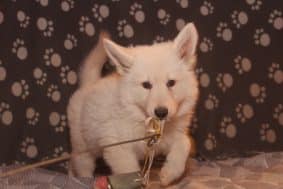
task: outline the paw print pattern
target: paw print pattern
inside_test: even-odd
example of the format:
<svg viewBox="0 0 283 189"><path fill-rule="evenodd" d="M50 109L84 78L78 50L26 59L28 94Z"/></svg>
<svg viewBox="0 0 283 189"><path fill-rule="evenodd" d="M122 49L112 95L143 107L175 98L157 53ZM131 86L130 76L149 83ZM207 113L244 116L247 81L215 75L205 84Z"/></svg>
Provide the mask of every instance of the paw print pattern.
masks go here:
<svg viewBox="0 0 283 189"><path fill-rule="evenodd" d="M283 105L281 104L279 104L275 107L273 115L274 119L276 119L281 126L283 126Z"/></svg>
<svg viewBox="0 0 283 189"><path fill-rule="evenodd" d="M29 97L29 86L26 82L25 80L21 80L21 81L14 82L11 87L11 91L13 95L17 97L21 97L22 99L26 99L27 97L28 95Z"/></svg>
<svg viewBox="0 0 283 189"><path fill-rule="evenodd" d="M94 18L95 18L100 22L101 22L109 16L110 12L109 7L103 4L103 5L94 4L94 5L92 9L93 14Z"/></svg>
<svg viewBox="0 0 283 189"><path fill-rule="evenodd" d="M71 34L67 34L67 36L65 40L64 41L64 45L65 49L70 50L71 50L75 47L77 46L77 40L75 36Z"/></svg>
<svg viewBox="0 0 283 189"><path fill-rule="evenodd" d="M135 20L139 23L143 23L145 19L145 14L142 9L142 5L135 2L130 8L130 15L134 16Z"/></svg>
<svg viewBox="0 0 283 189"><path fill-rule="evenodd" d="M20 23L20 27L25 28L28 26L30 22L28 21L30 21L30 17L25 14L26 13L21 10L20 9L17 13L17 19Z"/></svg>
<svg viewBox="0 0 283 189"><path fill-rule="evenodd" d="M220 132L224 134L229 138L233 138L236 137L237 132L237 128L236 128L235 124L232 123L232 118L230 117L223 117L223 118L220 124Z"/></svg>
<svg viewBox="0 0 283 189"><path fill-rule="evenodd" d="M28 55L28 51L25 45L25 44L24 40L23 40L19 38L17 38L13 43L12 53L16 54L17 56L20 60L24 60L26 59Z"/></svg>
<svg viewBox="0 0 283 189"><path fill-rule="evenodd" d="M165 41L164 37L159 35L157 35L153 41L153 43L159 43Z"/></svg>
<svg viewBox="0 0 283 189"><path fill-rule="evenodd" d="M178 31L181 31L186 24L185 20L181 18L177 18L179 19L176 19L176 27Z"/></svg>
<svg viewBox="0 0 283 189"><path fill-rule="evenodd" d="M39 120L39 113L37 112L36 111L33 107L30 107L26 109L26 118L29 125L33 125L33 126L37 124Z"/></svg>
<svg viewBox="0 0 283 189"><path fill-rule="evenodd" d="M13 116L12 112L10 108L10 105L4 102L1 102L0 107L0 119L2 124L6 126L10 126L13 120Z"/></svg>
<svg viewBox="0 0 283 189"><path fill-rule="evenodd" d="M42 6L44 7L48 6L49 2L49 0L34 0L37 2Z"/></svg>
<svg viewBox="0 0 283 189"><path fill-rule="evenodd" d="M54 31L53 21L51 20L47 20L46 18L42 17L41 17L37 19L37 26L38 30L40 30L43 34L43 36L47 37L51 37Z"/></svg>
<svg viewBox="0 0 283 189"><path fill-rule="evenodd" d="M68 65L66 66L61 67L61 71L60 76L62 80L63 85L64 84L68 84L67 83L71 85L75 85L77 82L77 75L75 71L71 70L70 69Z"/></svg>
<svg viewBox="0 0 283 189"><path fill-rule="evenodd" d="M235 66L234 66L240 75L244 73L244 72L248 72L250 71L252 67L252 63L251 63L250 59L249 59L245 57L243 57L239 55L240 56L237 56L234 60Z"/></svg>
<svg viewBox="0 0 283 189"><path fill-rule="evenodd" d="M283 27L283 21L282 12L278 10L274 10L270 13L269 17L268 22L273 25L274 28L278 30L281 30Z"/></svg>
<svg viewBox="0 0 283 189"><path fill-rule="evenodd" d="M208 87L210 83L210 78L207 72L206 74L203 70L203 68L198 68L197 67L196 72L200 85L203 87Z"/></svg>
<svg viewBox="0 0 283 189"><path fill-rule="evenodd" d="M55 147L53 157L58 157L66 155L68 155L68 152L64 151L64 150L62 146L58 146L60 147Z"/></svg>
<svg viewBox="0 0 283 189"><path fill-rule="evenodd" d="M264 29L262 28L258 29L256 29L254 36L254 42L256 45L260 45L261 46L266 47L270 45L271 41L270 35L268 33L264 32Z"/></svg>
<svg viewBox="0 0 283 189"><path fill-rule="evenodd" d="M280 68L280 65L277 63L272 63L270 67L268 69L269 72L268 75L269 78L274 80L274 82L278 84L282 84L283 82L283 72Z"/></svg>
<svg viewBox="0 0 283 189"><path fill-rule="evenodd" d="M250 86L250 93L253 98L255 98L257 104L258 103L264 103L266 96L266 88L264 86L260 86L260 85L256 83L252 83Z"/></svg>
<svg viewBox="0 0 283 189"><path fill-rule="evenodd" d="M205 37L204 37L201 42L200 41L199 47L201 51L202 52L206 53L210 51L212 51L213 47L213 43L209 38Z"/></svg>
<svg viewBox="0 0 283 189"><path fill-rule="evenodd" d="M25 154L27 157L32 159L33 158L37 157L38 153L38 149L36 145L35 146L35 142L34 138L28 137L21 143L21 152Z"/></svg>
<svg viewBox="0 0 283 189"><path fill-rule="evenodd" d="M216 147L216 140L215 136L210 133L209 133L207 137L204 142L204 147L205 145L206 150L211 151L213 151Z"/></svg>
<svg viewBox="0 0 283 189"><path fill-rule="evenodd" d="M134 35L134 31L133 27L129 24L128 24L126 20L120 20L119 22L118 20L118 24L117 28L119 37L121 37L132 38Z"/></svg>
<svg viewBox="0 0 283 189"><path fill-rule="evenodd" d="M0 59L0 81L4 81L6 79L7 73L6 68L2 65L2 61Z"/></svg>
<svg viewBox="0 0 283 189"><path fill-rule="evenodd" d="M224 22L220 22L217 27L216 29L217 33L216 35L218 38L222 38L224 41L228 42L232 40L233 35L232 31L228 26L228 24Z"/></svg>
<svg viewBox="0 0 283 189"><path fill-rule="evenodd" d="M248 17L247 13L243 11L239 11L235 10L235 12L234 10L231 16L233 25L234 23L237 29L238 27L238 29L242 27L240 26L246 25L248 21Z"/></svg>
<svg viewBox="0 0 283 189"><path fill-rule="evenodd" d="M192 133L194 133L198 127L198 120L196 116L194 116L190 125L189 131Z"/></svg>
<svg viewBox="0 0 283 189"><path fill-rule="evenodd" d="M42 69L41 69L37 67L37 69L36 67L33 71L33 75L35 79L37 84L40 85L42 85L46 82L47 78L47 74L42 71Z"/></svg>
<svg viewBox="0 0 283 189"><path fill-rule="evenodd" d="M183 8L188 8L189 4L189 1L187 0L176 0L177 3Z"/></svg>
<svg viewBox="0 0 283 189"><path fill-rule="evenodd" d="M49 116L49 122L52 127L54 127L56 133L57 132L64 132L65 126L66 128L66 124L67 122L66 117L65 115L61 115L57 112L51 112Z"/></svg>
<svg viewBox="0 0 283 189"><path fill-rule="evenodd" d="M224 92L229 88L231 88L233 84L233 78L231 74L227 73L219 73L216 78L216 81L219 88Z"/></svg>
<svg viewBox="0 0 283 189"><path fill-rule="evenodd" d="M214 8L210 2L206 1L205 0L200 8L200 11L201 15L206 16L207 16L213 13L214 12Z"/></svg>
<svg viewBox="0 0 283 189"><path fill-rule="evenodd" d="M169 23L171 15L170 17L170 13L169 15L164 9L159 9L157 13L157 16L159 20L162 25L167 25Z"/></svg>
<svg viewBox="0 0 283 189"><path fill-rule="evenodd" d="M270 128L270 125L267 123L265 123L261 125L260 134L260 139L263 141L265 141L269 143L273 143L276 142L277 137L275 132L274 129Z"/></svg>
<svg viewBox="0 0 283 189"><path fill-rule="evenodd" d="M262 4L262 0L246 0L246 2L249 6L250 4L251 9L254 10L260 10Z"/></svg>
<svg viewBox="0 0 283 189"><path fill-rule="evenodd" d="M80 32L82 32L89 36L93 36L95 33L95 29L93 24L92 24L87 16L82 16L80 19L79 24L79 28Z"/></svg>
<svg viewBox="0 0 283 189"><path fill-rule="evenodd" d="M48 87L47 92L47 97L52 98L50 99L54 102L59 102L61 98L61 94L59 90L58 91L58 86L53 84L52 84Z"/></svg>
<svg viewBox="0 0 283 189"><path fill-rule="evenodd" d="M62 11L67 12L69 12L73 7L74 9L74 0L63 0L61 3L61 7Z"/></svg>
<svg viewBox="0 0 283 189"><path fill-rule="evenodd" d="M207 99L206 99L204 104L206 109L209 110L213 110L217 108L219 104L219 100L218 99L215 95L209 94Z"/></svg>
<svg viewBox="0 0 283 189"><path fill-rule="evenodd" d="M252 118L254 115L254 110L252 106L248 104L238 104L235 109L237 117L242 123L244 123L248 120Z"/></svg>
<svg viewBox="0 0 283 189"><path fill-rule="evenodd" d="M55 52L54 51L52 48L48 48L50 49L46 49L45 52L44 56L43 57L46 65L49 66L51 65L55 67L59 67L60 66L62 61L61 58L60 54L59 54Z"/></svg>

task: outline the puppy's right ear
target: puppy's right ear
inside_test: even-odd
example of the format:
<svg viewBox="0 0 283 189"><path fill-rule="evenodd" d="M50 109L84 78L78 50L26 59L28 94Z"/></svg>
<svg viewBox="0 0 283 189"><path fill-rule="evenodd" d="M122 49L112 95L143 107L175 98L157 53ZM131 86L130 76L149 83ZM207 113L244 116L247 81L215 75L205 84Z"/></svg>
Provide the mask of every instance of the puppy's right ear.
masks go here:
<svg viewBox="0 0 283 189"><path fill-rule="evenodd" d="M108 39L104 39L103 41L105 50L110 59L114 64L116 67L118 73L122 75L128 72L131 67L133 63L133 58L127 50L126 48L119 45Z"/></svg>

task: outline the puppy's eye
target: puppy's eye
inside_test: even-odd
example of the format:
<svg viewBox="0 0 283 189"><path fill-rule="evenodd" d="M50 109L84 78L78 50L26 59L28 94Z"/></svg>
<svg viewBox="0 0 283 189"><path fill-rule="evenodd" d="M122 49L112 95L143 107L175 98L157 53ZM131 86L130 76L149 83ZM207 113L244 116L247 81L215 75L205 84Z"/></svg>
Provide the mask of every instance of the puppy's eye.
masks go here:
<svg viewBox="0 0 283 189"><path fill-rule="evenodd" d="M167 85L168 88L173 87L175 85L176 81L174 80L168 80Z"/></svg>
<svg viewBox="0 0 283 189"><path fill-rule="evenodd" d="M144 82L142 82L142 84L143 88L147 89L151 89L152 88L152 84L150 82L146 81Z"/></svg>

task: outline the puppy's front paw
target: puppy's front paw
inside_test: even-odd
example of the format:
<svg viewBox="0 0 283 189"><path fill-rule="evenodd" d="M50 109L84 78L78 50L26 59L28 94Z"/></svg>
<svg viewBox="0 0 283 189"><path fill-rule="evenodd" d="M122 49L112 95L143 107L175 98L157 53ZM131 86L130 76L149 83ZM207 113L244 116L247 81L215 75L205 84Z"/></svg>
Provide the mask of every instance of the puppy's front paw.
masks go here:
<svg viewBox="0 0 283 189"><path fill-rule="evenodd" d="M170 168L165 166L165 167L162 168L160 174L160 181L162 186L167 186L177 179L182 175L182 171L180 171L175 168Z"/></svg>

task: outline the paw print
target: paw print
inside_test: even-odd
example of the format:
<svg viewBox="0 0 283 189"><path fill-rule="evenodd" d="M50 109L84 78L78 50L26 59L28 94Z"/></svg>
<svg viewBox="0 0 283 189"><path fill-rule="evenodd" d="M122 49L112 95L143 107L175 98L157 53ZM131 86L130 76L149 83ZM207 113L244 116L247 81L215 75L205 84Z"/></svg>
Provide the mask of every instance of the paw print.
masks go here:
<svg viewBox="0 0 283 189"><path fill-rule="evenodd" d="M110 14L109 7L105 5L102 5L94 4L93 9L92 7L92 11L95 19L96 18L99 22L102 22L104 18L105 20L109 15Z"/></svg>
<svg viewBox="0 0 283 189"><path fill-rule="evenodd" d="M53 84L52 84L48 87L47 92L47 97L51 98L53 102L57 102L60 101L61 97L61 94L59 90L58 91L58 86Z"/></svg>
<svg viewBox="0 0 283 189"><path fill-rule="evenodd" d="M153 43L158 43L166 41L165 40L163 36L157 35L153 41Z"/></svg>
<svg viewBox="0 0 283 189"><path fill-rule="evenodd" d="M216 147L216 140L215 136L210 133L209 133L205 141L204 140L204 145L206 149L207 150L209 151L213 151Z"/></svg>
<svg viewBox="0 0 283 189"><path fill-rule="evenodd" d="M258 85L260 84L254 83L250 85L250 93L253 98L255 98L257 104L258 103L264 103L264 101L266 97L266 88L263 86Z"/></svg>
<svg viewBox="0 0 283 189"><path fill-rule="evenodd" d="M270 67L268 69L269 72L268 75L269 78L274 80L277 84L282 84L283 82L283 72L280 68L280 65L277 63L272 63Z"/></svg>
<svg viewBox="0 0 283 189"><path fill-rule="evenodd" d="M72 69L71 71L68 65L67 66L63 66L61 69L60 77L61 77L63 85L64 84L69 83L67 84L73 85L77 83L77 75Z"/></svg>
<svg viewBox="0 0 283 189"><path fill-rule="evenodd" d="M53 157L58 157L66 155L68 155L68 152L64 151L63 147L61 146L57 147L54 149L54 151Z"/></svg>
<svg viewBox="0 0 283 189"><path fill-rule="evenodd" d="M218 107L219 103L219 101L215 95L209 94L207 99L205 100L205 104L204 104L206 109L208 110L212 110Z"/></svg>
<svg viewBox="0 0 283 189"><path fill-rule="evenodd" d="M40 3L40 5L44 7L48 6L49 0L34 0L39 3Z"/></svg>
<svg viewBox="0 0 283 189"><path fill-rule="evenodd" d="M50 20L45 19L47 18L41 17L37 19L37 27L41 32L42 30L43 35L46 37L51 37L54 30L53 22L54 21Z"/></svg>
<svg viewBox="0 0 283 189"><path fill-rule="evenodd" d="M205 0L200 8L200 13L204 16L206 16L212 14L214 12L214 8L210 2L206 1Z"/></svg>
<svg viewBox="0 0 283 189"><path fill-rule="evenodd" d="M260 45L264 47L266 47L270 45L271 41L270 35L268 33L264 32L264 29L262 28L258 29L256 29L254 36L254 42L256 45Z"/></svg>
<svg viewBox="0 0 283 189"><path fill-rule="evenodd" d="M13 43L12 53L16 54L17 56L20 60L24 60L26 59L28 55L28 51L23 40L19 38L17 38Z"/></svg>
<svg viewBox="0 0 283 189"><path fill-rule="evenodd" d="M176 19L176 27L178 31L181 31L186 24L185 20L181 18L177 18L179 19Z"/></svg>
<svg viewBox="0 0 283 189"><path fill-rule="evenodd" d="M240 12L236 10L234 11L233 12L231 16L232 19L232 23L236 25L236 29L237 27L238 29L242 26L246 24L247 24L248 20L248 16L247 13L243 12L245 11L240 11Z"/></svg>
<svg viewBox="0 0 283 189"><path fill-rule="evenodd" d="M13 95L17 97L21 97L22 99L26 99L26 98L29 94L29 87L25 80L21 80L21 81L14 82L11 87L11 91Z"/></svg>
<svg viewBox="0 0 283 189"><path fill-rule="evenodd" d="M216 81L219 88L224 92L229 88L231 88L233 84L233 78L231 74L227 73L219 73L217 76Z"/></svg>
<svg viewBox="0 0 283 189"><path fill-rule="evenodd" d="M232 40L232 35L233 37L232 31L229 27L228 29L228 24L223 22L220 22L217 27L216 29L217 33L216 35L218 38L222 38L224 41L228 42Z"/></svg>
<svg viewBox="0 0 283 189"><path fill-rule="evenodd" d="M21 152L25 154L28 158L35 158L38 154L38 150L35 144L35 140L33 138L29 137L27 137L21 144Z"/></svg>
<svg viewBox="0 0 283 189"><path fill-rule="evenodd" d="M95 29L93 24L92 24L87 16L82 16L80 19L79 24L79 28L80 32L84 32L85 34L89 36L93 36L95 33Z"/></svg>
<svg viewBox="0 0 283 189"><path fill-rule="evenodd" d="M64 42L64 45L65 49L70 50L71 50L75 47L77 46L77 40L75 36L70 34L67 34L67 36Z"/></svg>
<svg viewBox="0 0 283 189"><path fill-rule="evenodd" d="M25 28L28 26L30 22L28 21L30 21L30 17L25 14L26 13L21 10L20 9L17 13L17 19L20 23L20 27Z"/></svg>
<svg viewBox="0 0 283 189"><path fill-rule="evenodd" d="M205 37L204 37L200 43L199 47L201 51L205 53L211 51L212 51L213 47L213 44L211 40Z"/></svg>
<svg viewBox="0 0 283 189"><path fill-rule="evenodd" d="M46 82L47 78L47 74L43 72L40 68L39 69L38 67L34 69L33 73L34 79L35 77L36 82L38 85L42 85Z"/></svg>
<svg viewBox="0 0 283 189"><path fill-rule="evenodd" d="M51 48L48 49L47 50L46 48L45 53L43 57L46 65L49 66L51 65L55 67L59 67L61 65L62 59L61 61L61 57L58 53L54 52L55 51Z"/></svg>
<svg viewBox="0 0 283 189"><path fill-rule="evenodd" d="M239 74L243 74L244 72L248 72L250 71L252 67L252 63L251 62L248 58L244 57L243 57L239 55L240 56L238 56L234 59L235 67L237 70Z"/></svg>
<svg viewBox="0 0 283 189"><path fill-rule="evenodd" d="M195 115L192 119L192 121L190 125L189 130L191 133L192 134L195 132L198 127L198 120L196 116Z"/></svg>
<svg viewBox="0 0 283 189"><path fill-rule="evenodd" d="M67 12L71 10L73 7L74 9L74 0L63 0L61 3L61 7L62 11Z"/></svg>
<svg viewBox="0 0 283 189"><path fill-rule="evenodd" d="M259 10L262 4L262 1L260 0L246 0L246 3L251 6L251 9L254 10Z"/></svg>
<svg viewBox="0 0 283 189"><path fill-rule="evenodd" d="M283 105L282 104L278 104L274 111L273 118L274 116L274 119L278 120L278 122L282 127L283 125Z"/></svg>
<svg viewBox="0 0 283 189"><path fill-rule="evenodd" d="M66 125L67 121L67 120L65 115L61 115L57 112L52 112L49 116L49 121L50 125L54 127L56 133L57 132L64 132L64 130L67 124Z"/></svg>
<svg viewBox="0 0 283 189"><path fill-rule="evenodd" d="M254 111L252 106L248 104L242 105L243 104L238 104L235 109L237 117L242 123L244 123L249 119L251 119L254 115Z"/></svg>
<svg viewBox="0 0 283 189"><path fill-rule="evenodd" d="M272 143L276 142L277 137L275 132L274 129L271 129L269 124L267 123L265 123L261 125L260 134L260 138L262 141L266 141L270 143Z"/></svg>
<svg viewBox="0 0 283 189"><path fill-rule="evenodd" d="M188 0L176 0L177 3L183 8L187 8L189 4Z"/></svg>
<svg viewBox="0 0 283 189"><path fill-rule="evenodd" d="M13 120L13 115L10 109L10 105L4 102L1 102L0 107L0 117L2 124L7 126L11 125L11 124Z"/></svg>
<svg viewBox="0 0 283 189"><path fill-rule="evenodd" d="M170 13L169 15L164 9L159 9L157 13L157 17L158 17L161 24L163 25L167 25L169 23L171 15L170 17Z"/></svg>
<svg viewBox="0 0 283 189"><path fill-rule="evenodd" d="M129 24L128 24L126 20L120 20L119 22L118 20L118 24L117 28L119 36L120 37L132 38L134 36L134 32L133 27Z"/></svg>
<svg viewBox="0 0 283 189"><path fill-rule="evenodd" d="M134 16L135 20L139 23L143 23L145 19L145 15L142 9L142 5L135 2L130 8L130 15Z"/></svg>
<svg viewBox="0 0 283 189"><path fill-rule="evenodd" d="M278 30L281 30L283 27L283 21L282 12L278 10L274 10L270 13L269 17L268 22L273 25L274 28Z"/></svg>
<svg viewBox="0 0 283 189"><path fill-rule="evenodd" d="M35 109L31 107L30 107L26 109L26 118L28 122L29 125L33 125L33 126L37 124L39 120L39 113L35 111Z"/></svg>
<svg viewBox="0 0 283 189"><path fill-rule="evenodd" d="M4 81L6 78L7 73L6 68L2 65L2 61L0 59L0 81Z"/></svg>
<svg viewBox="0 0 283 189"><path fill-rule="evenodd" d="M232 121L231 117L223 117L223 118L220 124L220 132L224 134L229 138L233 138L235 137L237 133L237 129L235 125L232 122Z"/></svg>
<svg viewBox="0 0 283 189"><path fill-rule="evenodd" d="M210 83L210 78L207 72L206 74L203 70L203 68L198 68L197 67L196 72L200 85L203 87L208 87Z"/></svg>

